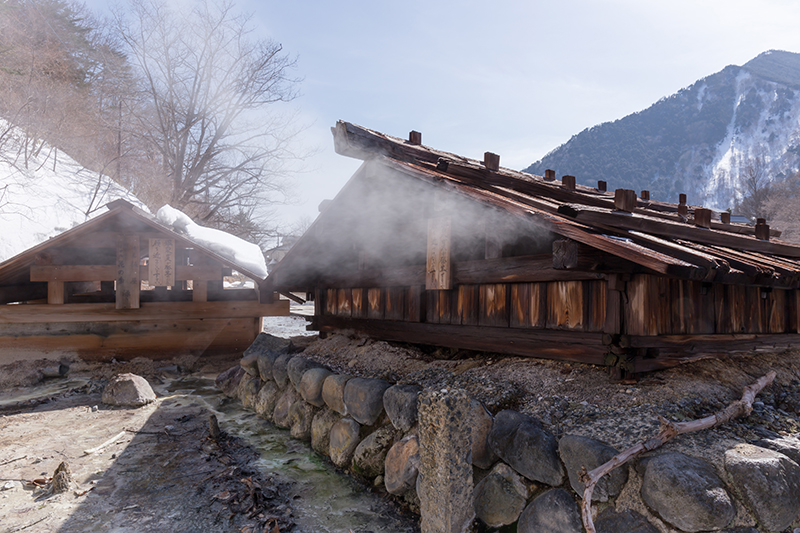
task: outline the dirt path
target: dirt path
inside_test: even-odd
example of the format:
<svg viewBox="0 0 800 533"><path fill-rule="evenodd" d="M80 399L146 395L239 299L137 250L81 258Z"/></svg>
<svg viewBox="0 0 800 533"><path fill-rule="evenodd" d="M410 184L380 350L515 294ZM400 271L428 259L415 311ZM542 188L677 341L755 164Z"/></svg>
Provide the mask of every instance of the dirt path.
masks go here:
<svg viewBox="0 0 800 533"><path fill-rule="evenodd" d="M199 406L168 397L159 398L155 403L136 409L108 408L100 402L103 381L84 376L83 381L73 382L77 389L58 393L46 402L28 397L51 395L54 382L0 394L0 490L0 521L0 533L23 532L102 532L277 531L290 531L291 525L289 502L293 488L283 479L264 475L249 466L256 457L255 453L236 439L221 437L215 440L209 437L207 412ZM61 461L69 463L74 481L67 493L47 496L46 488L38 488L28 482L52 476ZM111 439L111 443L95 453L86 454L85 450L97 447Z"/></svg>

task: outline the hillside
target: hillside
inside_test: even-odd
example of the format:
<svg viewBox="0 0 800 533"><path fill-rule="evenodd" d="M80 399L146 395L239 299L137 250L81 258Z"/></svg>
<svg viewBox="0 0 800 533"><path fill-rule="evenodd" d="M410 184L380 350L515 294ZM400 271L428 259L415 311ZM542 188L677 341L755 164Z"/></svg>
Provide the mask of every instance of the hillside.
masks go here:
<svg viewBox="0 0 800 533"><path fill-rule="evenodd" d="M27 169L19 149L24 136L20 130L9 126L5 121L0 120L0 132L8 132L0 138L0 254L1 262L33 246L105 211L104 205L115 199L123 198L144 209L144 205L133 195L109 178L84 168L63 152L44 143L37 146L38 153L28 157Z"/></svg>
<svg viewBox="0 0 800 533"><path fill-rule="evenodd" d="M769 50L742 66L729 66L659 101L643 111L586 129L524 170L541 176L547 168L555 169L557 176L572 174L582 184L595 185L597 180L607 180L610 188L648 189L654 199L676 201L679 193L686 193L690 203L726 210L742 198L740 176L746 166L757 159L763 160L767 177L779 181L800 169L800 54Z"/></svg>

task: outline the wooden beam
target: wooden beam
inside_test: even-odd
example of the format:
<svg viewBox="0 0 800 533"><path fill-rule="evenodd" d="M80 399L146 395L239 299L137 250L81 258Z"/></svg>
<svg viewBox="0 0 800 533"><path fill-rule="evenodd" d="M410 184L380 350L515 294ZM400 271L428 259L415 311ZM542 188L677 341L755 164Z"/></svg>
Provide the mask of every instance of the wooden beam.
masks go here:
<svg viewBox="0 0 800 533"><path fill-rule="evenodd" d="M117 281L117 267L113 265L32 265L30 272L31 282L54 281ZM206 265L202 266L179 266L175 268L175 279L180 280L211 281L221 280L223 276L223 268L218 265ZM149 267L144 265L138 265L139 279L149 279Z"/></svg>
<svg viewBox="0 0 800 533"><path fill-rule="evenodd" d="M47 304L65 304L65 287L63 281L50 281L48 283Z"/></svg>
<svg viewBox="0 0 800 533"><path fill-rule="evenodd" d="M139 252L140 240L139 235L120 235L117 240L116 265L116 309L136 309L140 307L139 294L141 285L139 269L140 256Z"/></svg>
<svg viewBox="0 0 800 533"><path fill-rule="evenodd" d="M262 304L253 300L243 301L179 302L141 302L139 309L117 309L113 303L66 304L57 306L43 305L26 305L0 306L0 323L86 322L112 322L130 320L169 320L215 318L240 318L266 316L289 316L289 300L279 300L272 304Z"/></svg>
<svg viewBox="0 0 800 533"><path fill-rule="evenodd" d="M207 281L195 280L192 286L192 302L206 302L208 299L208 285Z"/></svg>

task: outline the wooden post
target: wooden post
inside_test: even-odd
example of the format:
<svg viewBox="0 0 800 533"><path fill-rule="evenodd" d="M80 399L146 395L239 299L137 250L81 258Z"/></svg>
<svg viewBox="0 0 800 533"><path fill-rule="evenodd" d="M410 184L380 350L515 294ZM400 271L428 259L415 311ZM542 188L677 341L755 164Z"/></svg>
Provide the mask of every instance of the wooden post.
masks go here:
<svg viewBox="0 0 800 533"><path fill-rule="evenodd" d="M452 288L452 276L450 260L451 232L451 222L448 216L428 219L427 257L426 268L426 290L448 290Z"/></svg>
<svg viewBox="0 0 800 533"><path fill-rule="evenodd" d="M643 200L648 201L650 200L650 192L647 190L642 190L640 194L640 198Z"/></svg>
<svg viewBox="0 0 800 533"><path fill-rule="evenodd" d="M565 269L576 268L578 265L578 243L570 239L562 239L560 240L555 240L552 245L553 255L553 269Z"/></svg>
<svg viewBox="0 0 800 533"><path fill-rule="evenodd" d="M65 304L65 286L63 281L49 281L47 285L48 287L47 304Z"/></svg>
<svg viewBox="0 0 800 533"><path fill-rule="evenodd" d="M139 308L140 279L139 274L139 235L121 234L117 240L116 263L117 268L116 291L116 309L134 309Z"/></svg>
<svg viewBox="0 0 800 533"><path fill-rule="evenodd" d="M721 222L724 224L730 224L731 220L731 214L728 212L722 212L720 215Z"/></svg>
<svg viewBox="0 0 800 533"><path fill-rule="evenodd" d="M206 302L208 297L208 286L207 281L193 280L192 301L195 302Z"/></svg>
<svg viewBox="0 0 800 533"><path fill-rule="evenodd" d="M601 192L606 192L607 190L607 182L603 180L598 180L597 185L597 190Z"/></svg>
<svg viewBox="0 0 800 533"><path fill-rule="evenodd" d="M564 175L562 178L562 187L563 187L570 190L575 190L576 186L576 180L575 176L568 175Z"/></svg>
<svg viewBox="0 0 800 533"><path fill-rule="evenodd" d="M485 152L484 157L484 165L486 169L494 171L499 171L500 156L491 152Z"/></svg>
<svg viewBox="0 0 800 533"><path fill-rule="evenodd" d="M422 133L417 131L412 130L409 134L409 144L416 145L421 145L422 143Z"/></svg>
<svg viewBox="0 0 800 533"><path fill-rule="evenodd" d="M686 205L687 201L687 195L683 193L680 193L679 196L679 205Z"/></svg>
<svg viewBox="0 0 800 533"><path fill-rule="evenodd" d="M550 169L546 169L545 172L544 179L547 181L554 181L555 179L555 171Z"/></svg>
<svg viewBox="0 0 800 533"><path fill-rule="evenodd" d="M703 208L696 208L694 215L694 222L697 227L707 228L711 228L711 210Z"/></svg>
<svg viewBox="0 0 800 533"><path fill-rule="evenodd" d="M770 237L770 226L766 224L766 219L762 218L758 218L757 223L755 227L755 235L757 239L769 241Z"/></svg>
<svg viewBox="0 0 800 533"><path fill-rule="evenodd" d="M615 210L631 213L635 210L637 202L636 194L634 190L620 189L615 189Z"/></svg>

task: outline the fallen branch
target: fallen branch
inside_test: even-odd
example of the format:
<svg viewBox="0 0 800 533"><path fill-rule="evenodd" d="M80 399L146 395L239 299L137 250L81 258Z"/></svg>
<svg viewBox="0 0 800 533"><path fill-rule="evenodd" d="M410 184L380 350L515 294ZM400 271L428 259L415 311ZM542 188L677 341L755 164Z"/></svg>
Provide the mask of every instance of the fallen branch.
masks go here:
<svg viewBox="0 0 800 533"><path fill-rule="evenodd" d="M106 441L100 445L92 449L84 450L84 455L89 455L95 453L112 444L125 435L126 431L123 431L118 434L112 438Z"/></svg>
<svg viewBox="0 0 800 533"><path fill-rule="evenodd" d="M4 466L11 463L27 458L27 454L23 456L19 457L5 461L1 463L0 462L0 466Z"/></svg>
<svg viewBox="0 0 800 533"><path fill-rule="evenodd" d="M701 419L692 421L675 423L660 416L661 430L658 435L644 442L638 444L616 455L607 462L588 472L583 468L580 477L585 486L581 508L582 520L587 533L596 533L592 518L591 507L592 494L596 485L603 476L641 454L657 449L670 440L679 435L711 428L736 418L749 415L752 410L752 404L757 394L765 387L772 383L776 376L775 371L771 371L744 389L742 398L728 405L725 409Z"/></svg>

